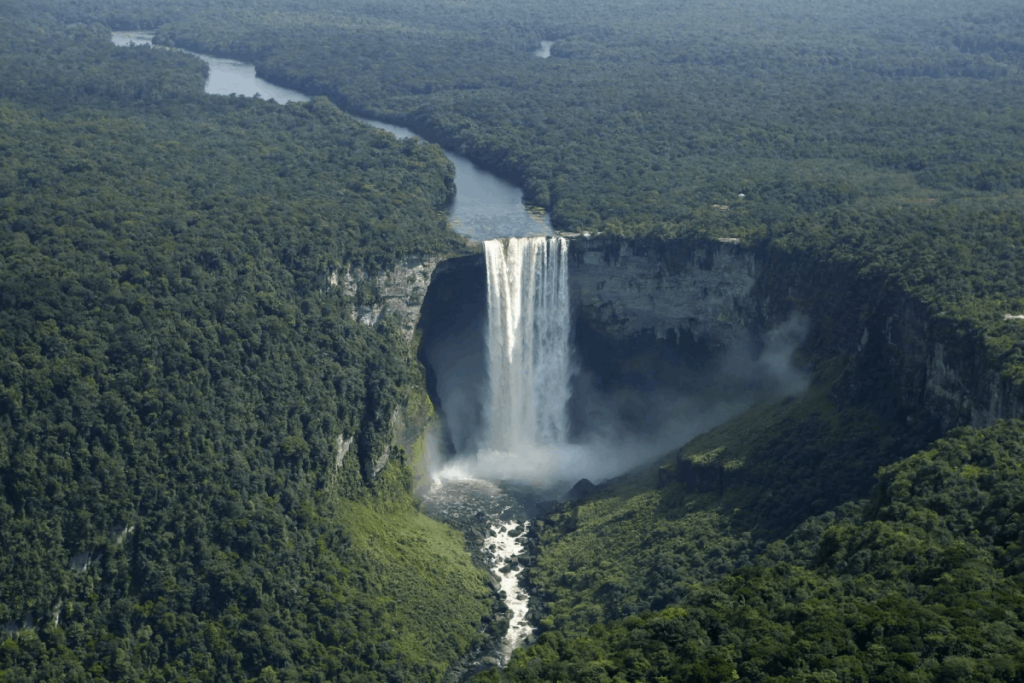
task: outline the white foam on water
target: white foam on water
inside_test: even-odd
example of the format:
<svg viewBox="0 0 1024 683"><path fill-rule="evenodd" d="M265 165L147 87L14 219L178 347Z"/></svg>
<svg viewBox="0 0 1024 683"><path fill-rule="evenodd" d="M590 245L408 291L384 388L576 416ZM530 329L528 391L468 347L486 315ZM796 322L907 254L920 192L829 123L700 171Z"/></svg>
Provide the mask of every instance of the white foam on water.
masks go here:
<svg viewBox="0 0 1024 683"><path fill-rule="evenodd" d="M528 604L529 596L519 585L519 579L524 567L518 564L511 570L502 574L500 570L510 558L518 556L522 551L522 543L530 524L528 521L518 522L513 519L503 525L494 524L491 528L495 535L487 537L484 541L484 548L493 554L493 566L500 579L501 590L506 594L505 602L511 613L509 627L499 649L499 659L502 666L506 664L516 648L523 644L533 630L526 618L529 609ZM515 537L509 536L509 530L517 528L519 524L523 525L523 532ZM494 550L489 549L493 544Z"/></svg>

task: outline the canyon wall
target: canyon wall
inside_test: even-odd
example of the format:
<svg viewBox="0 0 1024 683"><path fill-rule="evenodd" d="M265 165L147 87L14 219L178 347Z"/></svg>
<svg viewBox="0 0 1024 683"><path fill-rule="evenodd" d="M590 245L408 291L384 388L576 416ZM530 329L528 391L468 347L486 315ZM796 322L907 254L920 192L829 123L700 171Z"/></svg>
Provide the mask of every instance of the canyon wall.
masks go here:
<svg viewBox="0 0 1024 683"><path fill-rule="evenodd" d="M411 343L425 307L424 302L429 287L437 274L446 272L460 262L459 258L411 256L402 260L392 269L371 275L360 269L349 268L343 272L331 272L327 278L327 290L336 292L352 301L351 318L371 328L388 316L395 321L406 342ZM340 469L353 447L365 482L372 483L396 454L412 452L433 418L428 401L420 398L421 387L408 387L404 405L375 411L360 427L362 436L341 434L337 439L336 469Z"/></svg>
<svg viewBox="0 0 1024 683"><path fill-rule="evenodd" d="M575 435L610 415L618 416L641 436L658 425L660 405L656 396L671 397L706 382L703 393L718 399L741 394L756 401L757 377L747 380L748 365L733 362L739 355L755 356L769 346L773 334L795 318L802 321L795 362L828 382L840 413L847 406L864 406L897 426L908 449L920 448L957 425L987 426L1000 419L1020 417L1024 411L1019 389L997 373L980 336L956 321L936 316L923 304L881 276L859 272L854 264L825 262L810 255L729 240L684 240L628 239L600 236L572 238L569 243L568 272L574 349L579 364L570 411ZM425 296L420 294L423 280L406 272L390 276L390 301L424 300L416 327L421 336L418 354L426 369L427 388L434 405L445 419L444 443L450 452L473 450L485 398L486 270L482 253L467 253L441 262L432 272ZM724 376L734 383L730 388L717 384ZM457 399L443 404L441 394Z"/></svg>
<svg viewBox="0 0 1024 683"><path fill-rule="evenodd" d="M347 269L344 273L332 272L328 277L328 287L332 289L339 288L344 296L353 300L352 319L371 327L387 315L395 316L407 341L411 341L419 319L424 297L435 270L445 259L440 256L412 256L404 259L392 269L371 276L361 269Z"/></svg>
<svg viewBox="0 0 1024 683"><path fill-rule="evenodd" d="M630 354L664 356L675 348L701 363L736 343L761 344L767 332L799 313L811 323L801 350L808 363L840 358L844 368L835 386L839 402L870 402L877 410L894 411L911 426L937 435L959 425L987 426L998 420L1022 415L1021 393L989 364L981 338L952 321L931 315L925 306L880 277L860 274L852 264L824 263L808 255L743 244L736 240L633 240L602 236L572 239L570 250L570 282L577 347L590 361L618 368ZM654 363L649 372L664 372L665 364ZM639 373L635 362L628 369Z"/></svg>

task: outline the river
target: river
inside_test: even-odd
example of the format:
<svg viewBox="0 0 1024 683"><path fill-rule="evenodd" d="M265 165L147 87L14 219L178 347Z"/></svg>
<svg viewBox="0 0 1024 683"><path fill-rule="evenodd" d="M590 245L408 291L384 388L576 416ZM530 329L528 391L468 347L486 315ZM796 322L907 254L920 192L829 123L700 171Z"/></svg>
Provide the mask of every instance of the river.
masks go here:
<svg viewBox="0 0 1024 683"><path fill-rule="evenodd" d="M445 150L446 156L454 163L456 170L456 197L448 212L450 224L454 230L475 240L554 234L549 221L542 211L529 209L524 203L522 189L482 169L466 158ZM199 57L209 64L210 72L205 89L208 94L256 96L283 104L294 101L303 102L311 99L302 93L275 85L257 76L255 66L251 64L184 51ZM152 45L153 34L144 32L113 32L112 39L117 46ZM373 127L389 132L399 138L420 137L407 128L359 117L352 117Z"/></svg>
<svg viewBox="0 0 1024 683"><path fill-rule="evenodd" d="M513 650L528 640L533 630L527 619L529 596L518 580L529 557L526 534L538 503L530 490L513 490L503 485L464 476L436 480L430 490L423 493L423 510L430 516L460 529L466 537L476 562L489 567L495 586L509 610L498 619L508 623L507 635L489 651L472 653L451 672L445 680L461 680L484 668L507 663ZM547 216L524 205L521 189L482 169L465 158L444 150L456 169L456 197L448 211L450 224L455 231L475 240L554 234ZM275 85L258 77L254 65L182 50L206 60L211 70L204 90L211 95L260 97L280 104L309 101L309 97L300 92ZM112 40L117 46L152 45L153 34L142 32L112 32ZM354 116L357 120L401 138L420 137L407 128Z"/></svg>

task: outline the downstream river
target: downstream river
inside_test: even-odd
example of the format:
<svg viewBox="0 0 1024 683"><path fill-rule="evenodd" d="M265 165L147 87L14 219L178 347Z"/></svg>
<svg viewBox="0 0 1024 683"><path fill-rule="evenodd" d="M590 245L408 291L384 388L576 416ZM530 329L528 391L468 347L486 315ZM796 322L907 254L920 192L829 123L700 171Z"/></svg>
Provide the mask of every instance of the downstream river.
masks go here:
<svg viewBox="0 0 1024 683"><path fill-rule="evenodd" d="M521 189L480 168L467 159L445 150L446 156L454 163L456 170L456 197L449 211L449 220L454 230L476 240L553 234L549 220L541 212L528 210L524 203ZM274 85L256 76L255 66L230 59L217 58L191 52L208 63L211 71L205 89L208 94L254 96L284 104L293 101L305 102L311 98L299 92ZM152 45L153 34L142 32L113 32L112 39L117 46ZM358 120L371 126L391 133L399 138L420 137L407 128L353 116Z"/></svg>
<svg viewBox="0 0 1024 683"><path fill-rule="evenodd" d="M494 585L509 609L497 618L508 625L507 635L489 651L473 653L450 673L446 680L458 681L486 667L506 664L513 650L531 638L532 629L526 619L529 595L519 584L519 576L529 557L527 534L537 501L532 501L530 492L508 490L500 484L469 478L437 480L429 491L423 494L423 509L426 513L463 531L476 561L489 567ZM549 220L540 212L527 210L520 188L478 167L469 160L444 150L456 169L456 197L448 213L453 230L476 240L553 234ZM282 104L309 101L309 97L299 92L277 86L258 77L252 64L189 52L209 63L210 71L205 90L212 95L256 96ZM112 39L117 46L152 45L153 34L141 32L113 32ZM410 129L353 116L364 123L402 138L417 137ZM537 55L545 58L550 47L548 42Z"/></svg>

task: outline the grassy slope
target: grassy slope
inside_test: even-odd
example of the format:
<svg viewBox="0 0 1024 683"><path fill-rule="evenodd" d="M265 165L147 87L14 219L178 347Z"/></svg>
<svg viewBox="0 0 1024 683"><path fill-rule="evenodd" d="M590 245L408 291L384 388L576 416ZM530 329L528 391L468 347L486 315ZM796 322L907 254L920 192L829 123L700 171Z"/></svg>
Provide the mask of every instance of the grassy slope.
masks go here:
<svg viewBox="0 0 1024 683"><path fill-rule="evenodd" d="M379 607L366 617L373 619L373 628L386 636L378 646L403 653L413 671L422 671L429 678L439 677L453 658L487 640L474 629L491 612L488 574L472 566L465 551L465 540L458 532L417 512L407 495L395 502L384 504L338 500L337 514L352 542L348 552L354 558L360 579L359 590L380 600Z"/></svg>

